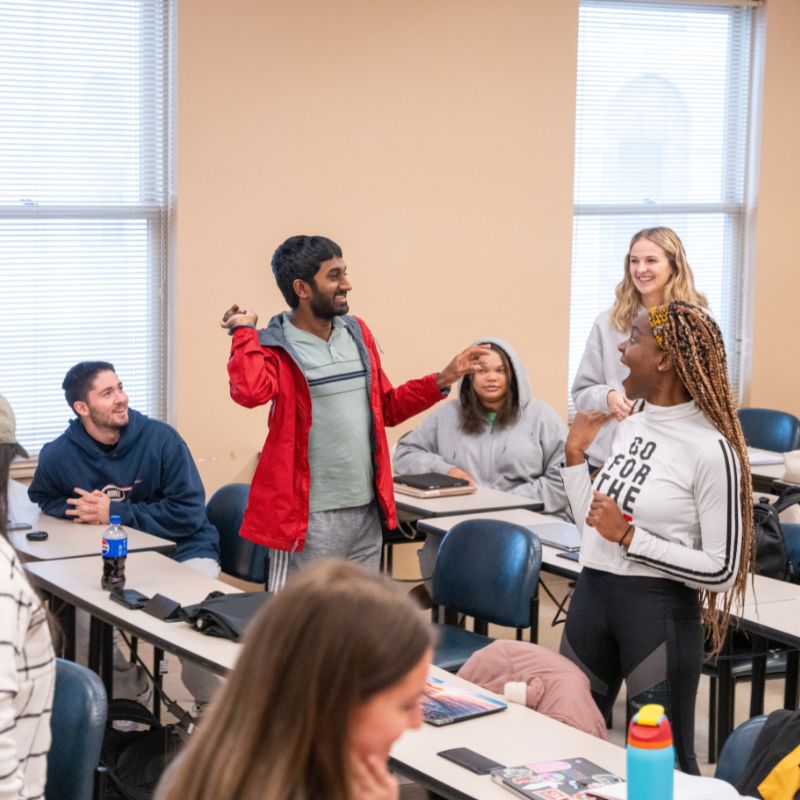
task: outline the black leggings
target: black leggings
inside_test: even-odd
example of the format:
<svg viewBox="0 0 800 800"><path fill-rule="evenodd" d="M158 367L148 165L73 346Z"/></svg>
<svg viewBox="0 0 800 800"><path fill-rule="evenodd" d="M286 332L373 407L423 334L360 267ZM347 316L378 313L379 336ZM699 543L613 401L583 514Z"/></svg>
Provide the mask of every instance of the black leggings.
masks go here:
<svg viewBox="0 0 800 800"><path fill-rule="evenodd" d="M589 678L593 696L601 712L607 718L624 678L626 682L630 714L646 703L658 703L664 706L671 725L678 764L684 772L699 774L694 748L694 720L696 695L702 666L704 639L697 591L669 579L621 576L585 567L579 578L571 601L561 644L561 654L573 661Z"/></svg>

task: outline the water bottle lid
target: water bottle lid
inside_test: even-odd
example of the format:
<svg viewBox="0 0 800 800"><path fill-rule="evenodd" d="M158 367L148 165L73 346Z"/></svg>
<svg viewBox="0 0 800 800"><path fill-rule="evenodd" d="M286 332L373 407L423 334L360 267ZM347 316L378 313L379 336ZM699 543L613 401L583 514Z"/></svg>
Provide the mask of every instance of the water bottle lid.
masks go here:
<svg viewBox="0 0 800 800"><path fill-rule="evenodd" d="M649 704L642 707L639 711L631 720L628 732L628 745L644 749L661 749L672 745L672 734L670 725L665 715L663 706L656 704Z"/></svg>
<svg viewBox="0 0 800 800"><path fill-rule="evenodd" d="M110 524L113 525L120 525L121 523L121 517L118 515L114 515L110 516Z"/></svg>

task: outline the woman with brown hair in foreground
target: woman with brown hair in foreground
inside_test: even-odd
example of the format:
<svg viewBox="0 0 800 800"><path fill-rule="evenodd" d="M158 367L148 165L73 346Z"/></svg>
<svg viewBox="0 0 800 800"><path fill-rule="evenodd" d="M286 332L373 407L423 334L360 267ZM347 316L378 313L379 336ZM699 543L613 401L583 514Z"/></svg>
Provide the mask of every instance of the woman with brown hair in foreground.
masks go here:
<svg viewBox="0 0 800 800"><path fill-rule="evenodd" d="M416 607L386 580L348 562L327 561L304 570L270 601L247 630L241 655L222 690L174 769L169 770L157 794L158 800L309 800L318 796L331 800L395 800L399 790L386 765L391 746L404 730L422 724L421 698L431 658L431 630Z"/></svg>

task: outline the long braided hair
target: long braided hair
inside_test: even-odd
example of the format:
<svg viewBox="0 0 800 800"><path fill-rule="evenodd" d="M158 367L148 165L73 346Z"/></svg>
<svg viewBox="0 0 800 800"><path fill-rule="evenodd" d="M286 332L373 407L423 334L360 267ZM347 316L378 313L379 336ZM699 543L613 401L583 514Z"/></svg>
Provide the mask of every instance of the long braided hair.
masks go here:
<svg viewBox="0 0 800 800"><path fill-rule="evenodd" d="M720 608L718 593L703 590L700 595L703 602L703 618L715 654L721 649L729 622L731 605L734 598L743 600L748 574L752 568L754 556L754 538L752 514L752 482L747 449L729 382L724 344L719 326L705 309L682 301L674 301L666 305L655 307L649 311L649 322L659 347L671 356L678 376L693 399L709 421L732 446L738 457L741 477L740 496L742 527L742 537L738 569L733 588L724 594Z"/></svg>

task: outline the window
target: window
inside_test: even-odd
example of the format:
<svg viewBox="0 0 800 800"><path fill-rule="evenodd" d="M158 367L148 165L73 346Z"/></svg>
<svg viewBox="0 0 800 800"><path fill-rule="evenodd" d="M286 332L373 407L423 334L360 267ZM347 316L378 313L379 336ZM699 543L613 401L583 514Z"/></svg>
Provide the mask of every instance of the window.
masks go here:
<svg viewBox="0 0 800 800"><path fill-rule="evenodd" d="M747 155L751 152L754 60L754 3L684 3L581 0L579 25L572 284L569 368L570 387L594 319L614 302L614 288L622 277L623 262L632 234L645 227L667 225L682 238L699 290L705 294L725 338L735 392L740 379L742 298L741 293L747 222Z"/></svg>
<svg viewBox="0 0 800 800"><path fill-rule="evenodd" d="M167 274L170 128L169 71L169 0L5 0L0 6L0 258L2 265L3 313L0 317L0 389L16 411L19 441L33 454L63 431L71 415L60 387L68 367L81 360L98 359L113 361L130 394L131 405L152 416L164 415L167 334Z"/></svg>

